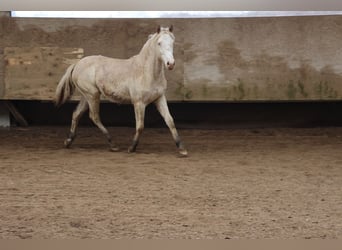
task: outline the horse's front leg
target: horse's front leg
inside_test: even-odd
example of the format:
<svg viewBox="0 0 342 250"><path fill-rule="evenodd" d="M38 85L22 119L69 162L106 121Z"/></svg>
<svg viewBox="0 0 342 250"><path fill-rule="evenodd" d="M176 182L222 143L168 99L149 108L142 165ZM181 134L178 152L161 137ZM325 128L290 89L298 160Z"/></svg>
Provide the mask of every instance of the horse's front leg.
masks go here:
<svg viewBox="0 0 342 250"><path fill-rule="evenodd" d="M183 144L179 136L172 117L170 114L167 103L165 95L163 95L155 101L155 104L162 117L163 117L166 123L169 128L177 147L178 147L180 155L182 156L186 156L189 154L188 153Z"/></svg>
<svg viewBox="0 0 342 250"><path fill-rule="evenodd" d="M128 149L128 153L135 152L139 141L139 138L144 128L144 122L145 110L146 106L144 103L140 102L138 102L134 103L135 118L136 122L136 132L133 139L132 144Z"/></svg>

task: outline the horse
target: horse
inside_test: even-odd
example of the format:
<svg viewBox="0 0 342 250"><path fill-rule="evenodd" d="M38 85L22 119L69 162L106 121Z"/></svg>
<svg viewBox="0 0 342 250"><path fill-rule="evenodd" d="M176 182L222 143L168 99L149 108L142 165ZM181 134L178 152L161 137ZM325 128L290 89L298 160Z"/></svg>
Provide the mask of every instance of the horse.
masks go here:
<svg viewBox="0 0 342 250"><path fill-rule="evenodd" d="M164 69L172 70L175 66L175 60L173 54L173 47L175 39L173 31L173 25L169 27L164 27L158 26L156 33L150 35L138 54L127 59L120 59L107 57L99 55L86 56L76 63L69 66L56 87L55 100L56 106L60 106L71 98L76 88L81 95L80 100L72 115L72 119L70 131L68 136L64 143L65 147L69 148L74 140L76 135L76 130L81 117L89 108L89 116L92 121L102 132L106 137L111 151L119 151L119 149L112 141L112 137L102 123L99 115L100 105L100 96L103 96L110 101L116 103L133 104L135 116L136 126L135 133L131 144L128 149L129 153L135 152L139 141L140 136L144 128L145 107L153 102L163 118L170 131L181 156L187 156L187 151L182 142L175 126L173 118L170 114L165 94L167 87L167 82Z"/></svg>

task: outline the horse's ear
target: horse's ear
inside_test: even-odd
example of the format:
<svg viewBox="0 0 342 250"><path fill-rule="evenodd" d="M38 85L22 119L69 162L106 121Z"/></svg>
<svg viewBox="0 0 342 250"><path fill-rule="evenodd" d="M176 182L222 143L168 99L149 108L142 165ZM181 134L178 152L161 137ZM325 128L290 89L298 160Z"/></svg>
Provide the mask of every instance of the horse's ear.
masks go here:
<svg viewBox="0 0 342 250"><path fill-rule="evenodd" d="M173 26L172 24L169 28L169 31L172 32L173 32Z"/></svg>
<svg viewBox="0 0 342 250"><path fill-rule="evenodd" d="M157 33L159 34L161 30L161 26L159 25L157 29Z"/></svg>

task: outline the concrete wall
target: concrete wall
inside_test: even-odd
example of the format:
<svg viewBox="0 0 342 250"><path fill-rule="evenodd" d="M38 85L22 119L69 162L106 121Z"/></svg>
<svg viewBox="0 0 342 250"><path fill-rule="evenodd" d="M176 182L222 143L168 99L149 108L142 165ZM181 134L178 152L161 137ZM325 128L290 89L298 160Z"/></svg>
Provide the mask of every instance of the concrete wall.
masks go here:
<svg viewBox="0 0 342 250"><path fill-rule="evenodd" d="M165 25L174 24L176 38L175 49L176 67L174 71L166 73L169 81L167 96L171 101L260 101L283 100L339 100L342 96L342 16L288 17L262 18L198 19L47 19L13 18L0 16L0 99L18 99L51 100L57 83L68 63L82 55L100 54L112 57L125 58L137 54L150 33L154 32L158 24ZM82 53L69 54L70 51L82 51Z"/></svg>
<svg viewBox="0 0 342 250"><path fill-rule="evenodd" d="M283 18L254 18L234 19L198 20L186 27L187 31L194 30L194 32L186 32L185 39L185 83L190 99L203 100L305 100L340 99L342 95L342 17L285 17Z"/></svg>

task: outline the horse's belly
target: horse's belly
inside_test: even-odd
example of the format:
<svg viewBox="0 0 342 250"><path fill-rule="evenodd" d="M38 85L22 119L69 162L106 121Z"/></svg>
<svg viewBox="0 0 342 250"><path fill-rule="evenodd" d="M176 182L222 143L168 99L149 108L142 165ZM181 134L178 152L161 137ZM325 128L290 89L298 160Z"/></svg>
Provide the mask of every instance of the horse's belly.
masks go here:
<svg viewBox="0 0 342 250"><path fill-rule="evenodd" d="M131 103L131 101L129 97L124 95L118 94L114 92L110 95L105 95L107 99L108 99L113 102L118 103Z"/></svg>
<svg viewBox="0 0 342 250"><path fill-rule="evenodd" d="M117 103L130 103L130 96L128 90L127 90L124 88L119 88L116 86L107 86L101 85L99 86L102 94L104 96L111 101Z"/></svg>

